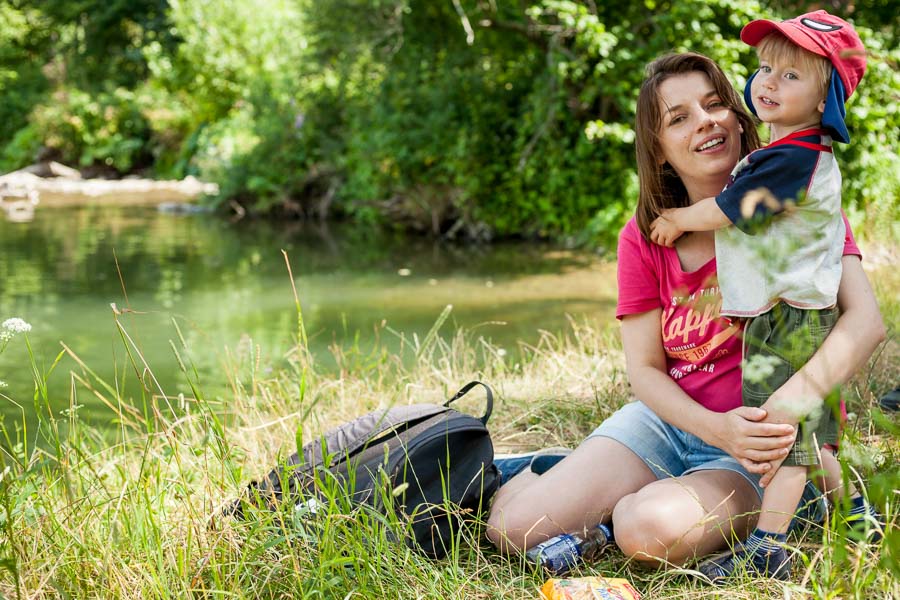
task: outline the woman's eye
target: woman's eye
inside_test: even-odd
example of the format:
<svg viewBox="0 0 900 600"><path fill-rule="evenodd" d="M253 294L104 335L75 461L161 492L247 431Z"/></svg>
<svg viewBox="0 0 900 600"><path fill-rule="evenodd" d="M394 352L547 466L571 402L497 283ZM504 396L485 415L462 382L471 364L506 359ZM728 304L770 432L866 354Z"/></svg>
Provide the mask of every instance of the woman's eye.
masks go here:
<svg viewBox="0 0 900 600"><path fill-rule="evenodd" d="M670 120L669 124L671 125L675 125L683 121L686 118L682 115L677 115Z"/></svg>

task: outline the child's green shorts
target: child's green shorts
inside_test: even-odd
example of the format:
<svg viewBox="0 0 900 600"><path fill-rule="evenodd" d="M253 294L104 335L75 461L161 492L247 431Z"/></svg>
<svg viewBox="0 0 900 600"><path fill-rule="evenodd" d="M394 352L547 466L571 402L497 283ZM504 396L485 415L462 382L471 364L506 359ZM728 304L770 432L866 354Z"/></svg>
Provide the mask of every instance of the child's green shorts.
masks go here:
<svg viewBox="0 0 900 600"><path fill-rule="evenodd" d="M745 339L744 360L752 364L765 363L773 368L772 374L763 376L761 381L751 381L751 370L745 369L742 384L743 405L757 407L764 404L773 393L803 366L821 345L838 319L837 308L815 310L799 309L781 302L777 304L768 312L748 320L744 333ZM819 464L817 448L825 444L836 444L838 440L839 408L826 402L821 408L801 421L796 442L782 464L790 466L807 466ZM765 357L762 361L754 356Z"/></svg>

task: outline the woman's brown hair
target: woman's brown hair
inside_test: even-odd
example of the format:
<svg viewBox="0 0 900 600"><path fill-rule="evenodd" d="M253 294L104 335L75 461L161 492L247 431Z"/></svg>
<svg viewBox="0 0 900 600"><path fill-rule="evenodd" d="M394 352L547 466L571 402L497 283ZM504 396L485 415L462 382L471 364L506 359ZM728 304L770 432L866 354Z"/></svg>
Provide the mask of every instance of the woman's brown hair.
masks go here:
<svg viewBox="0 0 900 600"><path fill-rule="evenodd" d="M662 120L659 104L659 88L663 81L673 76L697 72L706 74L723 103L734 112L743 130L741 137L741 157L760 147L760 143L754 119L744 108L740 96L714 61L705 56L695 53L679 53L661 56L647 66L645 79L641 86L637 102L635 127L636 139L635 145L639 180L639 195L636 213L637 224L644 237L649 239L650 225L664 209L683 207L689 204L687 192L679 176L668 163L660 164L661 150L658 138Z"/></svg>

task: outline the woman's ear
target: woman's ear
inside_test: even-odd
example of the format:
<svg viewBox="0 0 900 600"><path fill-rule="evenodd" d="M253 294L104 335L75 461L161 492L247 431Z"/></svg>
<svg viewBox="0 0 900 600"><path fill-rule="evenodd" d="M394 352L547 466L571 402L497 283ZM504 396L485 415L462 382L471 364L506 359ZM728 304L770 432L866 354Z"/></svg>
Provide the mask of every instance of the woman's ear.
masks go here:
<svg viewBox="0 0 900 600"><path fill-rule="evenodd" d="M739 123L738 130L740 134L743 134L744 132L743 126Z"/></svg>

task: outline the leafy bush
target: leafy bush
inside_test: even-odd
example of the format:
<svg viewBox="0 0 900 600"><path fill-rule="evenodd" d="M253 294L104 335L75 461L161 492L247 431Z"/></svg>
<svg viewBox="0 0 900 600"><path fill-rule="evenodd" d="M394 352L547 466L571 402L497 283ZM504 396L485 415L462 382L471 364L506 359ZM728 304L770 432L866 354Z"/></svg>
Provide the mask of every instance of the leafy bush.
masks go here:
<svg viewBox="0 0 900 600"><path fill-rule="evenodd" d="M43 132L34 124L27 124L14 134L11 140L2 150L0 154L0 172L7 172L22 168L34 162L39 154L43 140Z"/></svg>
<svg viewBox="0 0 900 600"><path fill-rule="evenodd" d="M32 107L43 99L47 93L48 83L41 71L41 61L36 59L40 53L46 33L30 30L29 23L39 27L42 23L30 9L19 8L3 1L0 5L0 149L9 146L3 150L0 168L9 170L21 167L33 160L35 128L28 126L28 120Z"/></svg>
<svg viewBox="0 0 900 600"><path fill-rule="evenodd" d="M846 119L851 141L846 145L838 145L835 153L840 163L843 179L843 202L853 223L863 225L860 229L868 236L886 240L897 239L896 223L900 220L900 205L897 200L900 195L900 138L896 135L900 128L900 105L894 101L900 90L900 47L887 45L890 40L865 27L858 27L859 32L868 52L867 71L857 90L848 102Z"/></svg>
<svg viewBox="0 0 900 600"><path fill-rule="evenodd" d="M757 63L753 51L738 39L743 24L757 17L781 18L811 9L805 0L650 0L622 3L534 0L530 3L408 0L143 0L106 9L100 0L72 3L50 0L38 8L0 4L0 143L6 168L26 164L42 143L70 163L108 165L122 172L152 166L157 175L172 177L195 174L220 183L219 203L260 215L335 216L443 235L540 236L611 246L620 226L633 210L636 188L632 126L637 92L647 63L664 52L694 50L715 58L740 89ZM897 26L898 15L880 2L846 6L869 50L869 71L848 105L848 125L854 141L837 149L845 179L844 204L859 233L888 234L900 211L900 143L893 134L900 126ZM93 32L91 43L77 43Z"/></svg>
<svg viewBox="0 0 900 600"><path fill-rule="evenodd" d="M566 0L542 0L525 10L505 4L384 1L375 5L359 0L316 2L316 11L302 22L305 64L293 67L300 82L316 82L297 93L295 104L256 102L252 144L231 158L222 192L261 212L316 205L308 196L327 194L330 211L392 226L446 234L461 231L480 236L538 235L611 245L619 227L632 211L636 188L632 127L636 95L646 63L666 51L697 51L714 57L740 88L755 67L754 51L739 40L740 27L753 18L778 16L759 2L748 0L653 2L589 6ZM896 142L885 137L900 124L894 105L882 101L899 90L895 57L874 64L849 108L848 124L857 134L852 145L840 150L846 179L845 204L854 218L869 213L874 205L890 219L897 211ZM888 56L889 34L859 27L874 56ZM296 114L304 115L301 131L291 126Z"/></svg>
<svg viewBox="0 0 900 600"><path fill-rule="evenodd" d="M44 135L44 145L66 163L84 166L105 165L123 173L149 163L148 141L150 137L150 128L133 93L121 88L93 95L74 88L64 88L55 92L51 103L37 107L32 117L34 123Z"/></svg>

